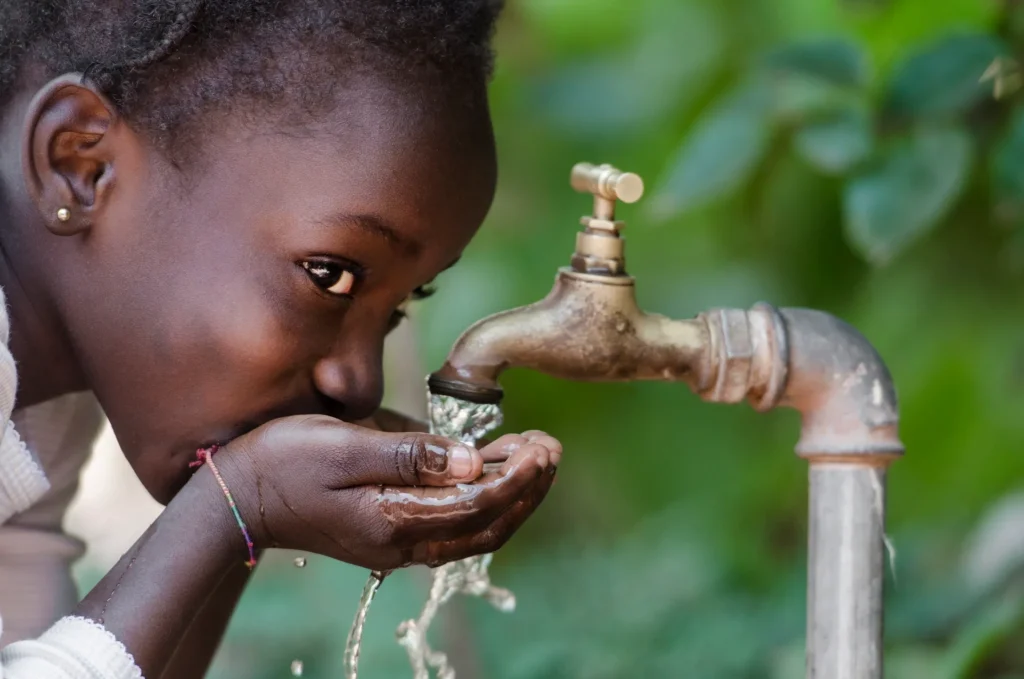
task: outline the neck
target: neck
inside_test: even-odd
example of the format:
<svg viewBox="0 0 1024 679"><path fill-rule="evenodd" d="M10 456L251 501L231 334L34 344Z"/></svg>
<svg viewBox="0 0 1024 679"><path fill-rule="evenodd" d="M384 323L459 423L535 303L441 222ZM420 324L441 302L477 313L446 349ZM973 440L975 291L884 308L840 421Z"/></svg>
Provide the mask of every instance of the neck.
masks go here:
<svg viewBox="0 0 1024 679"><path fill-rule="evenodd" d="M38 274L42 267L31 265L32 258L21 253L18 234L23 232L19 220L3 209L2 190L0 185L0 283L6 302L10 325L9 347L17 365L18 379L15 408L23 408L69 393L87 388L70 343L55 308L50 304ZM39 224L34 227L43 230L43 225Z"/></svg>

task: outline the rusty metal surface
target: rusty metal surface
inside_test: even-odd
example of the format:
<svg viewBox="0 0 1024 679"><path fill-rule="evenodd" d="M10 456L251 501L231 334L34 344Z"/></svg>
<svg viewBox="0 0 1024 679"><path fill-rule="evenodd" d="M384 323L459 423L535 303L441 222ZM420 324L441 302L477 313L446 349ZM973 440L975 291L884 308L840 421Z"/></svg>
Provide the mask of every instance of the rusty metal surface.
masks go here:
<svg viewBox="0 0 1024 679"><path fill-rule="evenodd" d="M785 324L790 354L787 384L779 405L795 409L802 413L802 428L796 451L799 456L812 459L821 456L872 456L881 458L878 463L903 455L904 447L898 436L898 402L892 378L884 362L864 336L850 325L829 314L816 310L792 308L780 310Z"/></svg>

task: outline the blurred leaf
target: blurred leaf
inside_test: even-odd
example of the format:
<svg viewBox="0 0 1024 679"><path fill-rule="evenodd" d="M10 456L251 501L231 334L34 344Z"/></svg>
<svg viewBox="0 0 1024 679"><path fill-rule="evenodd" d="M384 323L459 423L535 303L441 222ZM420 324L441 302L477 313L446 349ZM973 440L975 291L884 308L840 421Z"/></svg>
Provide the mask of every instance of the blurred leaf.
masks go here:
<svg viewBox="0 0 1024 679"><path fill-rule="evenodd" d="M846 234L851 243L866 259L877 264L885 263L938 224L963 190L971 163L971 138L960 128L942 129L924 128L889 148L871 168L848 181L844 188L844 207Z"/></svg>
<svg viewBox="0 0 1024 679"><path fill-rule="evenodd" d="M794 137L794 145L799 154L818 169L831 174L842 174L864 160L871 153L873 142L871 123L868 112L860 108L849 108L845 110L809 123L798 130Z"/></svg>
<svg viewBox="0 0 1024 679"><path fill-rule="evenodd" d="M634 34L637 28L639 15L635 6L616 0L520 0L515 7L528 20L532 35L543 40L549 48L564 54L576 54L586 51L593 51L595 47L605 47L620 44Z"/></svg>
<svg viewBox="0 0 1024 679"><path fill-rule="evenodd" d="M941 675L956 679L969 679L974 676L977 669L1019 625L1024 607L1019 591L996 602L985 610L961 632L949 649L944 662L945 668Z"/></svg>
<svg viewBox="0 0 1024 679"><path fill-rule="evenodd" d="M994 36L979 33L952 35L928 45L908 58L898 67L892 78L885 101L885 110L901 117L947 116L961 113L992 93L992 84L982 83L982 76L995 59L1006 54L1006 47Z"/></svg>
<svg viewBox="0 0 1024 679"><path fill-rule="evenodd" d="M775 119L780 123L799 126L814 118L837 113L860 104L860 94L845 88L841 88L822 80L797 74L772 74L766 83L770 87L772 112Z"/></svg>
<svg viewBox="0 0 1024 679"><path fill-rule="evenodd" d="M670 115L686 100L698 92L718 65L725 47L719 17L712 9L697 5L685 4L675 10L659 14L659 23L649 29L632 49L569 63L538 80L536 87L537 109L559 128L576 135L627 131L651 124Z"/></svg>
<svg viewBox="0 0 1024 679"><path fill-rule="evenodd" d="M854 29L871 56L872 62L882 67L896 67L907 54L917 46L938 40L949 35L952 30L965 31L994 32L1005 7L1005 3L974 0L944 0L940 2L910 2L903 0L888 0L887 5L881 12L847 12L846 29Z"/></svg>
<svg viewBox="0 0 1024 679"><path fill-rule="evenodd" d="M1009 126L1009 130L1005 138L994 146L990 162L994 214L998 221L1006 225L1017 226L1024 220L1024 109L1018 108L1014 113Z"/></svg>
<svg viewBox="0 0 1024 679"><path fill-rule="evenodd" d="M933 648L914 646L903 646L898 648L888 649L884 660L885 668L885 676L889 679L931 679L941 677L940 673L942 657L941 652Z"/></svg>
<svg viewBox="0 0 1024 679"><path fill-rule="evenodd" d="M700 207L734 191L747 180L766 151L771 133L770 119L765 88L755 83L749 83L739 88L706 113L697 123L672 162L667 177L651 202L653 211L663 217Z"/></svg>
<svg viewBox="0 0 1024 679"><path fill-rule="evenodd" d="M780 48L766 55L761 64L763 77L770 90L774 117L784 123L803 124L807 119L842 110L856 103L861 96L858 89L866 84L869 70L865 56L858 46L844 39L832 39L801 43Z"/></svg>
<svg viewBox="0 0 1024 679"><path fill-rule="evenodd" d="M792 44L776 49L765 57L764 64L772 72L790 75L794 74L817 79L835 86L858 88L866 86L869 78L869 67L867 57L859 45L845 38L833 38Z"/></svg>

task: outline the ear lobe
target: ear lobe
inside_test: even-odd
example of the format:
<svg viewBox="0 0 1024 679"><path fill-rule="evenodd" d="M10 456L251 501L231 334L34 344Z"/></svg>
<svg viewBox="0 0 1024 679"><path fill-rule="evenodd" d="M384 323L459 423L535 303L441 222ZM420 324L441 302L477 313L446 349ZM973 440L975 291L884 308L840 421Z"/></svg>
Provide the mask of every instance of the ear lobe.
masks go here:
<svg viewBox="0 0 1024 679"><path fill-rule="evenodd" d="M69 74L54 79L39 91L30 105L23 131L22 162L28 193L36 204L48 229L58 235L72 235L84 232L91 228L108 203L115 176L115 129L122 124L114 106L101 94L82 82L81 75Z"/></svg>

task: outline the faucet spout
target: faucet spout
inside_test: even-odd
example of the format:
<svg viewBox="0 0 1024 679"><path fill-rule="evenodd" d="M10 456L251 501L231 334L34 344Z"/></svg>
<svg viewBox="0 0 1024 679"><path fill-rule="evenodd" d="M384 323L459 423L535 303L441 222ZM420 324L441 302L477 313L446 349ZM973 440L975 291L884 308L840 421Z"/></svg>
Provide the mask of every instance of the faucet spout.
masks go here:
<svg viewBox="0 0 1024 679"><path fill-rule="evenodd" d="M498 402L502 393L497 379L504 370L515 367L528 368L558 378L577 381L620 381L651 380L684 381L697 388L709 370L703 363L709 336L706 323L699 319L675 321L662 316L643 312L636 303L633 277L586 274L566 268L559 270L553 289L546 298L533 304L496 314L474 324L457 341L443 367L429 378L430 390L478 402Z"/></svg>

